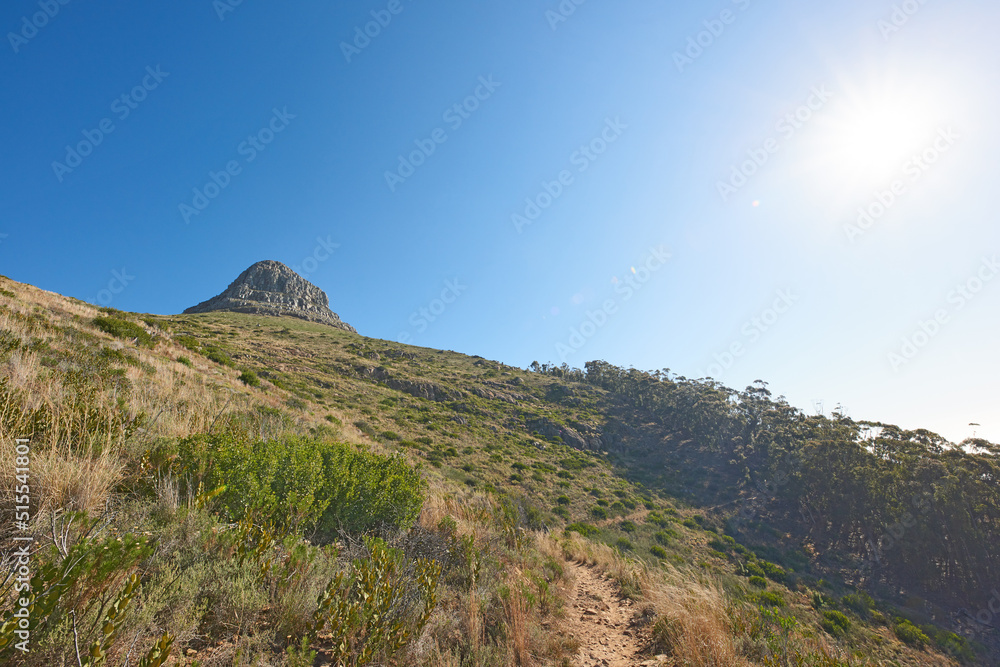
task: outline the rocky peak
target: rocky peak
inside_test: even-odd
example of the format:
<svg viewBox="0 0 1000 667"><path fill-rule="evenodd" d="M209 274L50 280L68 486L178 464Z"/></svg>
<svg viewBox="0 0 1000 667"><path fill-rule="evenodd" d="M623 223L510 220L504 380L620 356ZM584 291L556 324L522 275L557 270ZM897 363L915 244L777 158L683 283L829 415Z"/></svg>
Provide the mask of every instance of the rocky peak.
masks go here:
<svg viewBox="0 0 1000 667"><path fill-rule="evenodd" d="M270 316L287 316L325 324L356 333L353 327L343 322L337 314L330 310L328 297L323 291L300 276L286 265L276 261L266 260L254 264L244 271L224 292L213 298L185 310L185 314L225 311Z"/></svg>

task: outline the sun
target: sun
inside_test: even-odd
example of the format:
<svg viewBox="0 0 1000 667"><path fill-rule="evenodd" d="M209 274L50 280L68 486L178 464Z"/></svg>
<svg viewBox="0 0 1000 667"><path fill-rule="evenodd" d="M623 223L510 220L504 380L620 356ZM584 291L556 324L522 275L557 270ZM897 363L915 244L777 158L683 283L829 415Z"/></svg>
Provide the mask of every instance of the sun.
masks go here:
<svg viewBox="0 0 1000 667"><path fill-rule="evenodd" d="M948 110L940 87L925 78L906 81L896 75L871 76L863 83L841 79L834 87L834 98L819 114L814 132L803 151L804 169L821 177L824 189L844 195L888 187L892 181L903 177L903 167L912 156L921 153L931 145L941 128L948 124Z"/></svg>

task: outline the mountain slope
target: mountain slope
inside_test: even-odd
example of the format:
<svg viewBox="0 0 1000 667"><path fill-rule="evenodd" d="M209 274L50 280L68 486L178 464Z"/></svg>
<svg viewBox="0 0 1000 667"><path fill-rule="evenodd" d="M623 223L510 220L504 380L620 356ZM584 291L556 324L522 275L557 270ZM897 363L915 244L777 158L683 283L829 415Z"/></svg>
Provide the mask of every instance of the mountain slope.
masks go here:
<svg viewBox="0 0 1000 667"><path fill-rule="evenodd" d="M631 603L630 632L640 656L620 656L634 664L663 655L667 664L873 664L942 665L990 659L987 652L949 630L968 629L930 601L852 589L890 579L850 577L852 553L848 543L803 530L793 501L779 493L808 479L796 473L783 485L754 486L773 478L763 446L801 437L789 424L824 432L840 422L777 419L782 407L751 391L740 404L758 408L739 432L712 409L729 404L719 388L592 367L586 373L538 367L535 373L476 357L376 340L300 319L220 312L163 317L106 311L4 279L0 283L0 436L6 460L13 460L14 438L31 438L33 491L30 530L41 545L33 566L68 567L71 555L100 562L98 579L69 570L70 585L32 632L42 643L26 656L7 651L23 664L57 664L72 654L74 628L83 647L101 643L100 622L132 572L141 576L128 613L105 650L118 665L132 643L144 653L167 633L173 654L209 664L303 664L314 650L317 663L335 661L341 635L358 658L367 648L400 664L576 664L580 643L561 628L575 598L567 559L599 565ZM406 595L385 598L401 629L396 652L370 615L345 635L317 598L350 602L372 566ZM3 472L4 511L11 513L16 479ZM422 484L422 507L416 520L390 510L409 507ZM988 628L974 628L979 644L995 642ZM16 599L7 587L1 610L12 613ZM5 543L18 535L13 521L6 521ZM387 505L379 489L401 489ZM380 535L390 552L361 535Z"/></svg>

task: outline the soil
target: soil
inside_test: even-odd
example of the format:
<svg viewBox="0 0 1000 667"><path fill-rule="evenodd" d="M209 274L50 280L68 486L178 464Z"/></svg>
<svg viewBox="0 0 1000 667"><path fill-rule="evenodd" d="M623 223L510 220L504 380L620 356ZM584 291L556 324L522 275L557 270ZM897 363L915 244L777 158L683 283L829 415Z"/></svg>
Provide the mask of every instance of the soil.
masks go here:
<svg viewBox="0 0 1000 667"><path fill-rule="evenodd" d="M580 667L650 667L663 664L663 656L654 657L642 651L649 643L647 633L636 621L640 611L634 602L622 597L615 582L607 578L594 567L571 561L567 567L574 581L572 591L568 597L565 616L560 633L578 640L580 647L575 663Z"/></svg>

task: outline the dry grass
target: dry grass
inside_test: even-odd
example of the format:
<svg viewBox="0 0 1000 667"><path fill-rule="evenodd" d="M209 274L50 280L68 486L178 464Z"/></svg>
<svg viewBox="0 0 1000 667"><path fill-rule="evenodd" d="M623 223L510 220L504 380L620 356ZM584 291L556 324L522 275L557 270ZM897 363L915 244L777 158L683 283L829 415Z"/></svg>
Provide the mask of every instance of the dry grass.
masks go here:
<svg viewBox="0 0 1000 667"><path fill-rule="evenodd" d="M618 582L625 592L642 600L644 605L651 608L655 616L653 631L656 652L667 653L672 665L695 667L741 667L752 665L740 655L739 646L732 630L733 624L728 603L720 586L706 575L693 569L688 570L652 568L637 560L623 557L621 553L607 545L586 540L574 532L565 540L557 540L547 535L535 535L540 552L554 556L559 553L565 558L596 566Z"/></svg>

